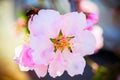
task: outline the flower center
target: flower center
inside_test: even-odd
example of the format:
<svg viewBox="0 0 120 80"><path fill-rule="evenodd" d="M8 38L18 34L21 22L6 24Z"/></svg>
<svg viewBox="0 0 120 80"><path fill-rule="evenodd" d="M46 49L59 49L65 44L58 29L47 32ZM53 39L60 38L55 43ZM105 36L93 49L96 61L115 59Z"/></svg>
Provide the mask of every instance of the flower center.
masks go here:
<svg viewBox="0 0 120 80"><path fill-rule="evenodd" d="M70 40L74 38L74 36L70 37L64 37L62 31L60 29L60 31L57 38L50 38L51 41L54 45L54 52L57 52L55 51L60 50L62 53L64 49L67 48L68 48L68 49L72 54L72 50L70 44Z"/></svg>

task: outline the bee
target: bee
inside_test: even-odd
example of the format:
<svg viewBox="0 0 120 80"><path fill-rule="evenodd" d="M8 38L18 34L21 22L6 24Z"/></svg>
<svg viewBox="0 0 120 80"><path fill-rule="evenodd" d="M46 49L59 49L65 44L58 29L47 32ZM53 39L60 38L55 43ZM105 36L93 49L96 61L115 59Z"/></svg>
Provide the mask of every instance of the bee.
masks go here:
<svg viewBox="0 0 120 80"><path fill-rule="evenodd" d="M38 9L34 7L29 7L31 8L26 11L26 16L29 18L34 18L32 17L36 14L38 14L39 9Z"/></svg>

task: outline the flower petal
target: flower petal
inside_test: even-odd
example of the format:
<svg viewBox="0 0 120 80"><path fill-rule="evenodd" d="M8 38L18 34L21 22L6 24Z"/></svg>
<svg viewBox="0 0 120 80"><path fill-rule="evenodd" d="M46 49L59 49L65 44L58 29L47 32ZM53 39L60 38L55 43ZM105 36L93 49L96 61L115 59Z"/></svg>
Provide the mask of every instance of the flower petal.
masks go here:
<svg viewBox="0 0 120 80"><path fill-rule="evenodd" d="M51 29L52 25L52 24L55 20L56 22L56 19L60 16L59 12L52 10L40 10L38 13L38 15L34 15L33 18L33 20L30 19L29 22L28 26L31 33L31 35L40 35L38 34L47 35L52 35L53 34L52 27Z"/></svg>
<svg viewBox="0 0 120 80"><path fill-rule="evenodd" d="M86 63L83 57L80 56L82 55L76 54L68 54L63 56L66 58L66 62L67 66L66 64L66 69L69 75L72 76L80 74L84 74L83 73Z"/></svg>
<svg viewBox="0 0 120 80"><path fill-rule="evenodd" d="M39 64L47 64L45 59L44 58L46 57L41 57L41 54L43 53L36 51L35 50L33 54L32 52L32 55L34 63Z"/></svg>
<svg viewBox="0 0 120 80"><path fill-rule="evenodd" d="M49 48L52 44L52 42L51 42L49 37L48 36L40 35L38 36L30 36L30 44L31 48L35 50L42 51Z"/></svg>
<svg viewBox="0 0 120 80"><path fill-rule="evenodd" d="M32 70L28 67L22 66L23 65L19 64L19 67L21 71L27 71Z"/></svg>
<svg viewBox="0 0 120 80"><path fill-rule="evenodd" d="M48 66L44 65L36 65L34 69L35 72L39 78L42 77L43 77L47 74L47 70Z"/></svg>
<svg viewBox="0 0 120 80"><path fill-rule="evenodd" d="M84 30L86 31L79 31L79 33L75 35L75 38L73 40L73 47L72 48L74 53L78 53L82 55L83 56L93 54L95 49L96 41L94 37L90 31Z"/></svg>
<svg viewBox="0 0 120 80"><path fill-rule="evenodd" d="M47 64L48 64L49 60L52 58L53 52L53 48L52 50L53 45L49 38L45 36L31 36L30 39L30 45L32 48L33 50L34 48L34 53L32 53L33 59L35 63L40 64L44 64L42 63Z"/></svg>
<svg viewBox="0 0 120 80"><path fill-rule="evenodd" d="M102 28L98 25L95 25L92 31L93 34L96 39L96 47L95 51L97 52L98 50L102 48L104 43L103 44L104 39L103 41L103 35L102 37L103 32Z"/></svg>
<svg viewBox="0 0 120 80"><path fill-rule="evenodd" d="M51 48L49 49L47 49L41 52L36 50L36 51L33 52L35 53L32 53L33 61L37 64L43 64L48 65L52 60L54 56L53 49Z"/></svg>
<svg viewBox="0 0 120 80"><path fill-rule="evenodd" d="M61 76L64 72L65 68L65 64L63 59L61 53L56 53L54 60L50 63L48 71L51 77L52 76L54 78L58 76Z"/></svg>
<svg viewBox="0 0 120 80"><path fill-rule="evenodd" d="M33 61L31 54L33 51L29 46L25 45L22 45L18 47L15 49L16 56L14 60L19 64L22 66L27 67L33 67L35 64Z"/></svg>
<svg viewBox="0 0 120 80"><path fill-rule="evenodd" d="M83 30L85 28L86 24L86 18L85 14L76 12L71 12L73 13L68 13L64 15L63 16L61 22L62 20L63 26L62 24L61 29L63 30L63 34L64 33L67 35L74 31L74 32L78 32L79 30Z"/></svg>

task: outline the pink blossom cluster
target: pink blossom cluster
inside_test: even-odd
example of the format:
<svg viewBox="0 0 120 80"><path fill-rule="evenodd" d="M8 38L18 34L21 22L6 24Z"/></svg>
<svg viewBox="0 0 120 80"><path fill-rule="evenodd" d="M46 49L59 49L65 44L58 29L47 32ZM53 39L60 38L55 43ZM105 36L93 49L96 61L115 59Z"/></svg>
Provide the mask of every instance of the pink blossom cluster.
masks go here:
<svg viewBox="0 0 120 80"><path fill-rule="evenodd" d="M87 21L87 28L88 30L92 30L94 25L97 23L98 23L98 15L94 13L90 13L88 16Z"/></svg>
<svg viewBox="0 0 120 80"><path fill-rule="evenodd" d="M61 16L59 12L52 10L40 10L37 14L33 16L29 19L28 26L30 33L30 39L29 44L23 44L23 45L16 48L15 50L16 56L15 55L15 60L19 65L20 69L23 71L34 70L36 73L38 77L44 77L47 73L54 78L58 76L60 76L65 72L63 71L67 71L70 76L78 75L79 74L83 74L86 63L84 56L93 54L95 49L96 41L91 31L86 29L87 24L86 17L84 13L73 12L62 15Z"/></svg>

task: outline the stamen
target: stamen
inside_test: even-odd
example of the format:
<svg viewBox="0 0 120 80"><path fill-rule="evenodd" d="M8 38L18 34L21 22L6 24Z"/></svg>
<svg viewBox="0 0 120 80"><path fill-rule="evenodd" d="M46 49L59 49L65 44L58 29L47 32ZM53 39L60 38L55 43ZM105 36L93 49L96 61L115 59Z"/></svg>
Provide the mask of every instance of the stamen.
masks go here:
<svg viewBox="0 0 120 80"><path fill-rule="evenodd" d="M71 36L73 37L66 37L68 41L69 41L75 37L76 36Z"/></svg>
<svg viewBox="0 0 120 80"><path fill-rule="evenodd" d="M56 39L52 38L50 38L51 42L56 43L58 41Z"/></svg>
<svg viewBox="0 0 120 80"><path fill-rule="evenodd" d="M56 52L57 51L57 47L55 45L54 47L54 52Z"/></svg>
<svg viewBox="0 0 120 80"><path fill-rule="evenodd" d="M58 50L62 51L60 52L62 53L65 48L69 48L68 49L72 54L72 49L70 45L70 42L69 41L74 38L74 36L68 37L64 37L61 29L60 31L57 38L50 38L51 41L54 45L54 52L56 52Z"/></svg>
<svg viewBox="0 0 120 80"><path fill-rule="evenodd" d="M62 37L63 35L62 30L60 30L58 37Z"/></svg>
<svg viewBox="0 0 120 80"><path fill-rule="evenodd" d="M68 46L68 50L72 53L72 50L70 46Z"/></svg>

